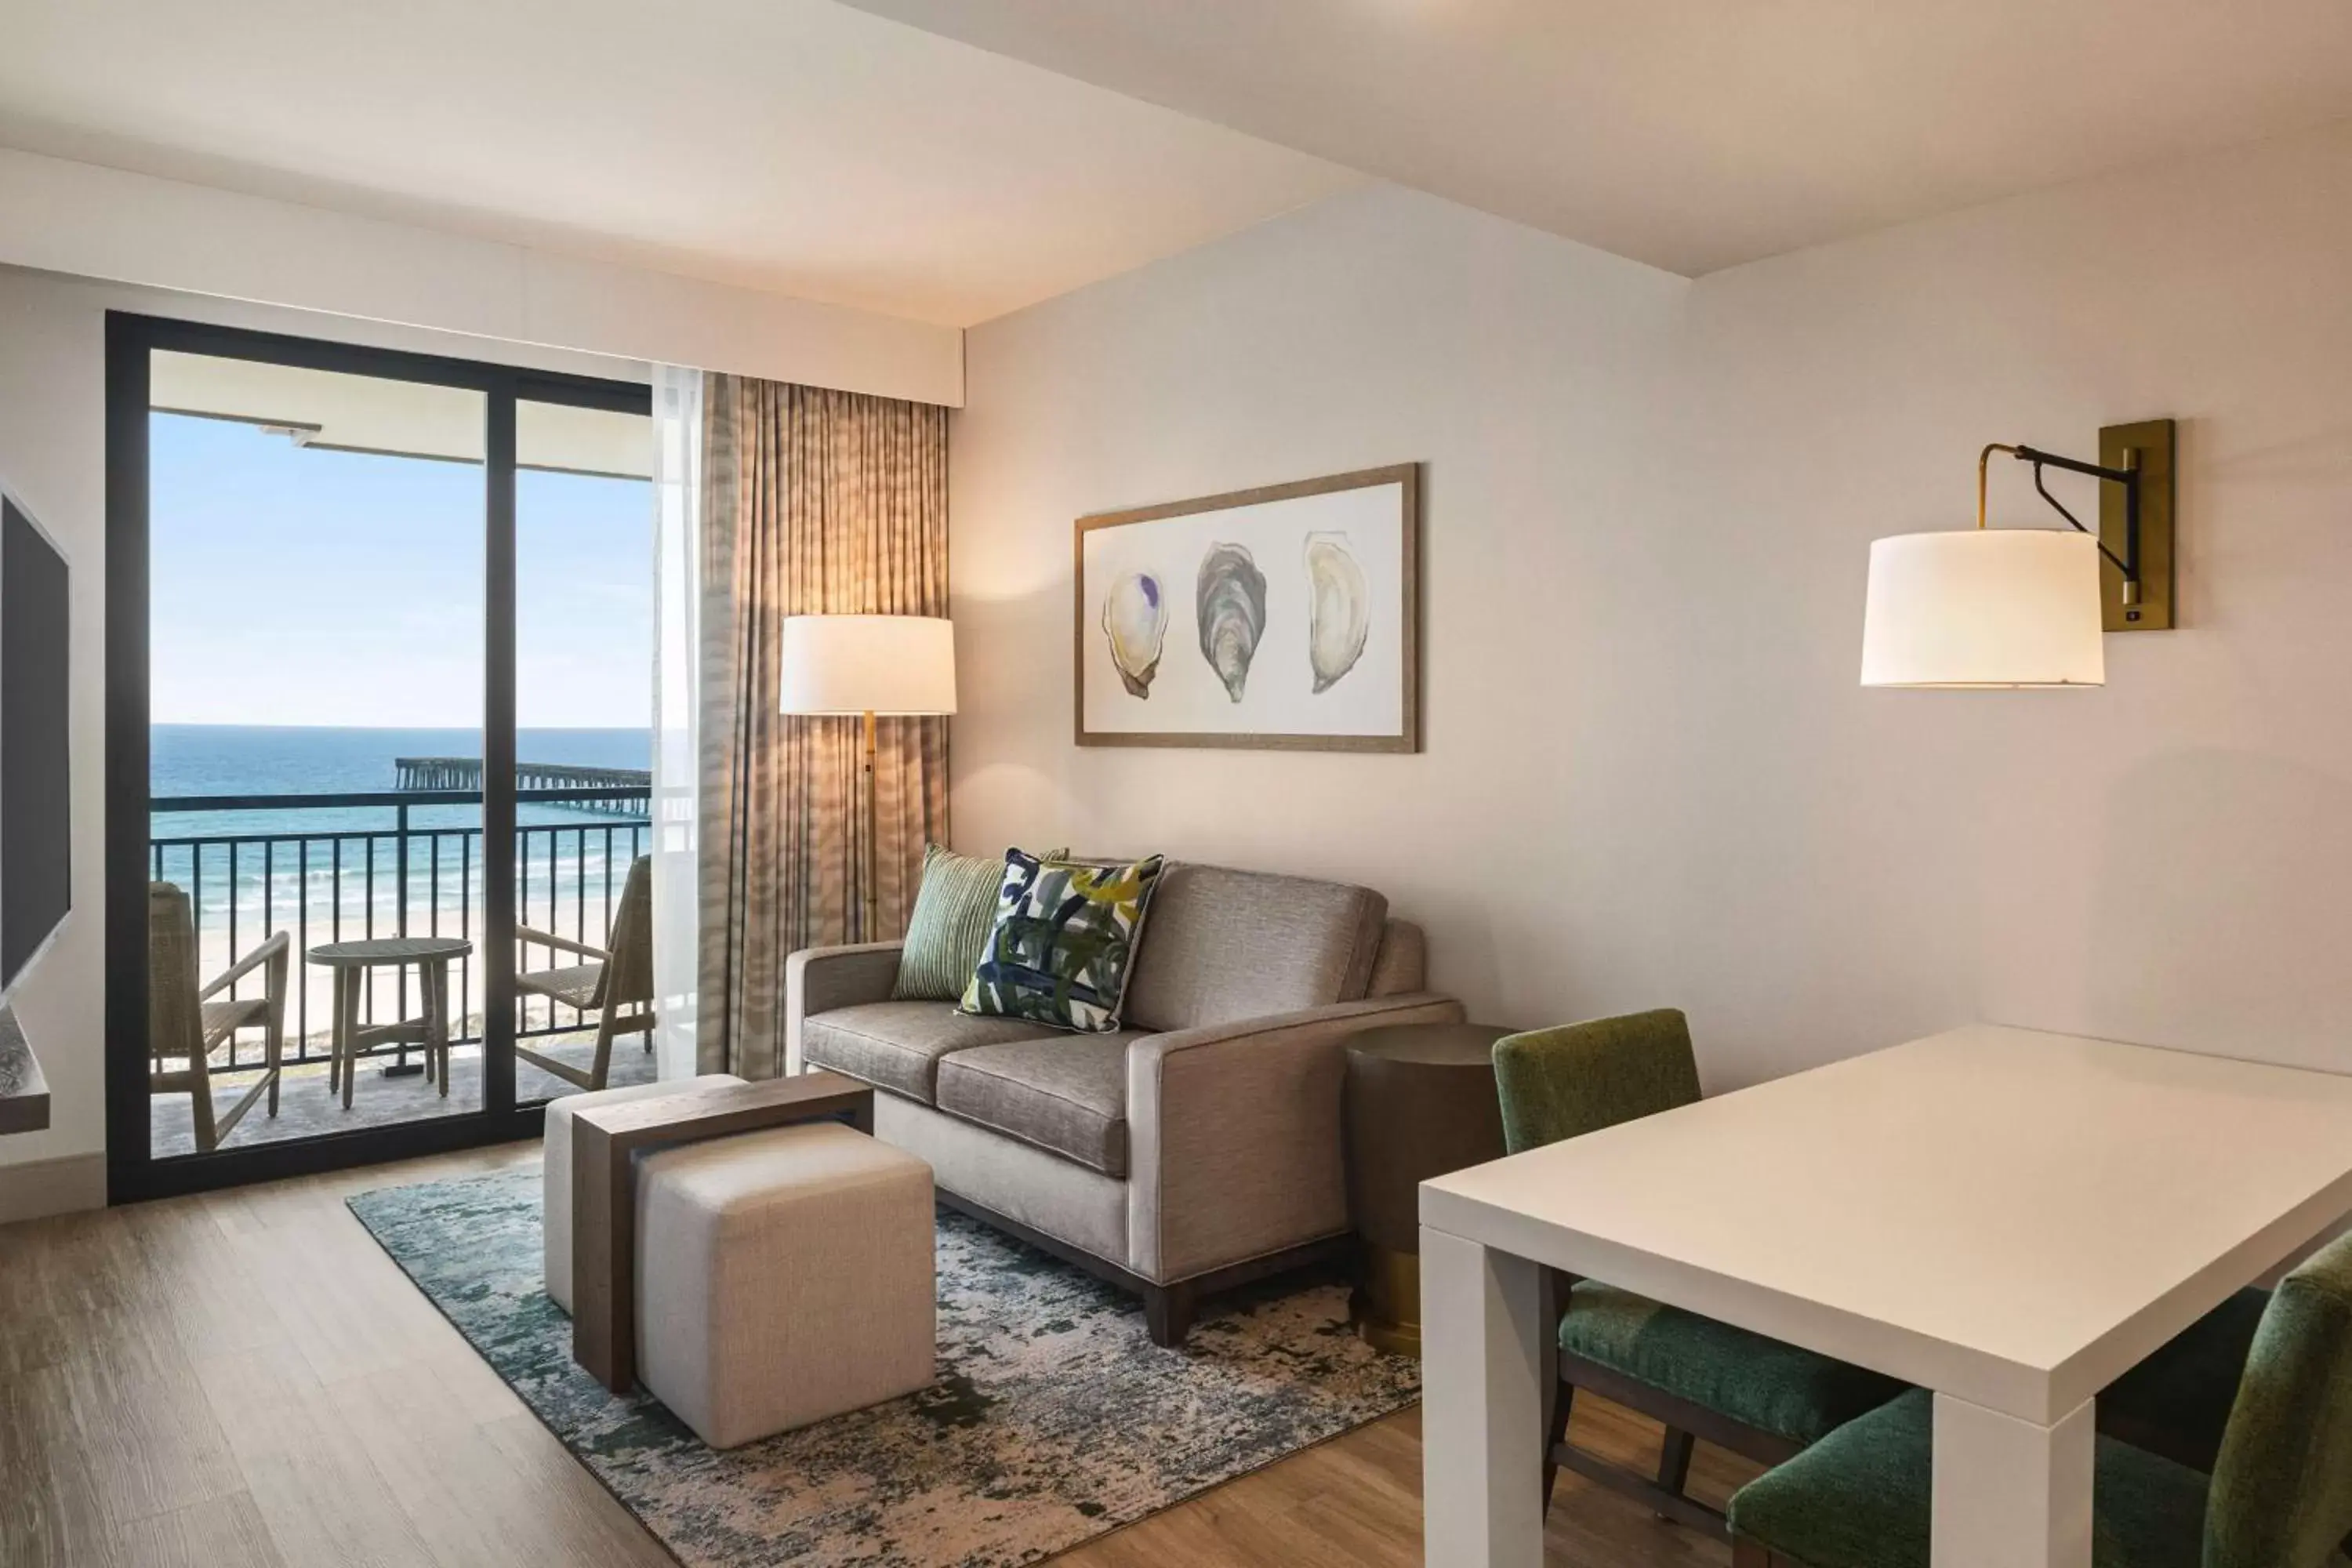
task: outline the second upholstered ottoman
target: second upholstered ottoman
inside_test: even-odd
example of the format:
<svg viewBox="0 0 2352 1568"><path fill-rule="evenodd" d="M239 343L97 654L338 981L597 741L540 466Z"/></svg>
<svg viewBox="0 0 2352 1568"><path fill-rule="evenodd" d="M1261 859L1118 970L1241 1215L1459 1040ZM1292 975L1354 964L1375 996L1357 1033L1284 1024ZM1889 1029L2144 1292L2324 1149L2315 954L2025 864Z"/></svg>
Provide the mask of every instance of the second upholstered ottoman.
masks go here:
<svg viewBox="0 0 2352 1568"><path fill-rule="evenodd" d="M637 1368L641 1383L712 1447L725 1448L925 1388L933 1381L936 1333L933 1174L926 1162L835 1122L815 1122L688 1144L642 1156L637 1181Z"/></svg>

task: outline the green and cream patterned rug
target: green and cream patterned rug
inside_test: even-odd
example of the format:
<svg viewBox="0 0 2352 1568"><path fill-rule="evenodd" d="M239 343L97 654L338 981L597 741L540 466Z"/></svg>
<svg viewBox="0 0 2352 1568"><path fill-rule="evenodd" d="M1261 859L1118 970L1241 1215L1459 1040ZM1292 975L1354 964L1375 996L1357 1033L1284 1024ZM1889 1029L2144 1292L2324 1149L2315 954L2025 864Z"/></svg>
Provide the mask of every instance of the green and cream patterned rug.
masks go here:
<svg viewBox="0 0 2352 1568"><path fill-rule="evenodd" d="M1416 1401L1418 1363L1376 1353L1347 1329L1345 1288L1328 1280L1230 1297L1179 1352L1150 1344L1138 1302L1074 1268L945 1209L939 1214L939 1377L929 1391L725 1453L708 1448L648 1394L615 1398L570 1359L570 1321L541 1289L540 1174L530 1168L463 1181L379 1189L349 1200L357 1218L550 1428L687 1568L856 1563L865 1568L996 1568L1044 1559Z"/></svg>

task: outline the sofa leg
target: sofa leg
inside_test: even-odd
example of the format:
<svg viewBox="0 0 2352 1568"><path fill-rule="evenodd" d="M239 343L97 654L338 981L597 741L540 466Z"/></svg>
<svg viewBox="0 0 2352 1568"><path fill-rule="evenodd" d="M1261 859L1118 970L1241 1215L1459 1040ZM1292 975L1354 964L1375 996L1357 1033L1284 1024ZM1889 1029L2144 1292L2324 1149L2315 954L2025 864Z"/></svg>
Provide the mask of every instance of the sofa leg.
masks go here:
<svg viewBox="0 0 2352 1568"><path fill-rule="evenodd" d="M1181 1282L1168 1286L1146 1286L1144 1293L1148 1331L1153 1343L1163 1348L1181 1348L1193 1321L1194 1293L1192 1285Z"/></svg>

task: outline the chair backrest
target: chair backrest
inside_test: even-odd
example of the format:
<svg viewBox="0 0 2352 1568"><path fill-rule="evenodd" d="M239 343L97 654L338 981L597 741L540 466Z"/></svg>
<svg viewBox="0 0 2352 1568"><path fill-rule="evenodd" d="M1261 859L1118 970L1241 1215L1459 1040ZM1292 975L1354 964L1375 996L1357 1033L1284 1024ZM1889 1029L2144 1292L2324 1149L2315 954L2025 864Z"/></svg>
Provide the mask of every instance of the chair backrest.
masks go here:
<svg viewBox="0 0 2352 1568"><path fill-rule="evenodd" d="M202 1014L199 1000L198 959L191 907L186 892L173 883L157 881L149 886L149 1027L151 1058L159 1062L165 1058L186 1058L191 1068L202 1065Z"/></svg>
<svg viewBox="0 0 2352 1568"><path fill-rule="evenodd" d="M598 1008L653 1000L654 994L652 953L652 914L650 905L650 856L639 856L631 865L604 942L610 954L588 1005Z"/></svg>
<svg viewBox="0 0 2352 1568"><path fill-rule="evenodd" d="M1510 1035L1495 1043L1493 1053L1507 1150L1515 1153L1694 1102L1700 1099L1700 1086L1686 1019L1679 1010L1664 1009Z"/></svg>
<svg viewBox="0 0 2352 1568"><path fill-rule="evenodd" d="M2321 1568L2352 1531L2352 1236L2330 1243L2281 1282L2262 1319L2224 1434L2209 1497L2203 1561L2207 1568Z"/></svg>

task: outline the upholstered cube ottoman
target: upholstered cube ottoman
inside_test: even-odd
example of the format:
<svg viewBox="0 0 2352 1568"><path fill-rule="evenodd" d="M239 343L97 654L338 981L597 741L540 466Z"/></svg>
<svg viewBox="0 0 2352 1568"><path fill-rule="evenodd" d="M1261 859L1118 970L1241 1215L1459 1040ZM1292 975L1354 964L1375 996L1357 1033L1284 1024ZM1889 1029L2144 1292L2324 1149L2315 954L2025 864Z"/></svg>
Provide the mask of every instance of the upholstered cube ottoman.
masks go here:
<svg viewBox="0 0 2352 1568"><path fill-rule="evenodd" d="M548 1102L545 1113L543 1159L543 1271L546 1290L552 1301L567 1313L572 1310L572 1117L582 1109L684 1092L689 1089L745 1081L734 1074L719 1073L685 1079L631 1085L562 1096Z"/></svg>
<svg viewBox="0 0 2352 1568"><path fill-rule="evenodd" d="M637 1370L643 1384L712 1447L725 1448L924 1388L933 1380L936 1331L932 1170L923 1160L832 1121L736 1135L659 1151L640 1157L636 1201Z"/></svg>

